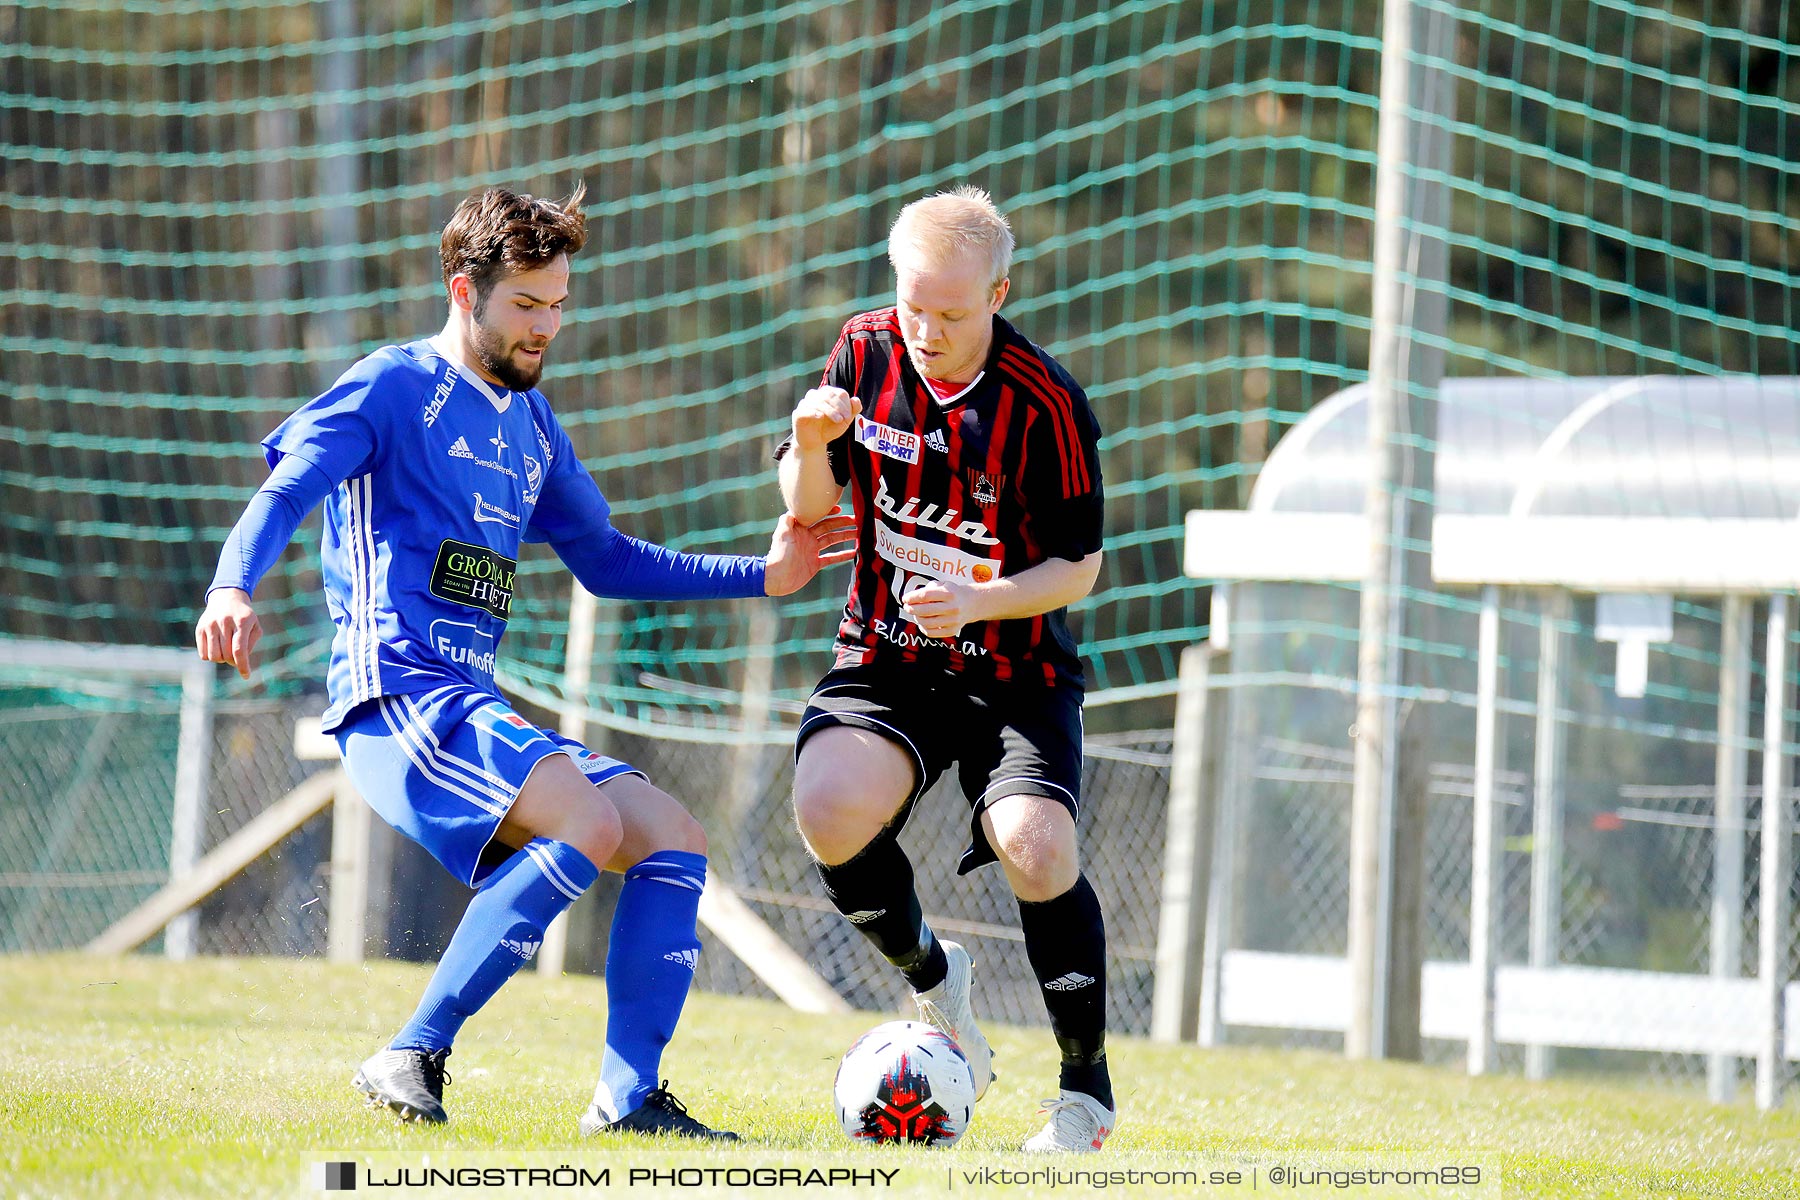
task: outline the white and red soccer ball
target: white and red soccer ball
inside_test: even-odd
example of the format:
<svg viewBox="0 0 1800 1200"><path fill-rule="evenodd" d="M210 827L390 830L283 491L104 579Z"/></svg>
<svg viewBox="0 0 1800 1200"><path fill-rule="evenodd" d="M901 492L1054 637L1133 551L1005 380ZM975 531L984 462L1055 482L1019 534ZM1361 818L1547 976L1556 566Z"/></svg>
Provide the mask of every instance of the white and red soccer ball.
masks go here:
<svg viewBox="0 0 1800 1200"><path fill-rule="evenodd" d="M893 1021L878 1026L861 1036L842 1057L833 1087L838 1118L847 1135L855 1142L947 1147L955 1144L969 1127L976 1098L970 1063L955 1042L931 1025L914 1021Z"/></svg>

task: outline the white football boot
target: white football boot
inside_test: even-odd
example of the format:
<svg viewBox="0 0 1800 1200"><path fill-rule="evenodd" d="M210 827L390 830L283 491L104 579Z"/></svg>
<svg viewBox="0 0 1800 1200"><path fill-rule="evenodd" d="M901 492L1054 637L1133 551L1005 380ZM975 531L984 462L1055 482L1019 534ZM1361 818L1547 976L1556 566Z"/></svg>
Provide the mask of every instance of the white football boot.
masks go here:
<svg viewBox="0 0 1800 1200"><path fill-rule="evenodd" d="M968 951L958 943L943 940L942 945L948 964L946 976L938 985L922 993L914 992L913 997L921 1019L952 1039L963 1052L970 1065L977 1101L983 1096L994 1077L991 1050L973 1015L971 1001L973 963Z"/></svg>
<svg viewBox="0 0 1800 1200"><path fill-rule="evenodd" d="M1058 1097L1042 1101L1040 1111L1049 1115L1049 1119L1044 1128L1024 1143L1023 1150L1029 1153L1050 1153L1054 1152L1091 1153L1099 1151L1116 1124L1116 1111L1106 1108L1097 1099L1084 1093L1062 1089Z"/></svg>

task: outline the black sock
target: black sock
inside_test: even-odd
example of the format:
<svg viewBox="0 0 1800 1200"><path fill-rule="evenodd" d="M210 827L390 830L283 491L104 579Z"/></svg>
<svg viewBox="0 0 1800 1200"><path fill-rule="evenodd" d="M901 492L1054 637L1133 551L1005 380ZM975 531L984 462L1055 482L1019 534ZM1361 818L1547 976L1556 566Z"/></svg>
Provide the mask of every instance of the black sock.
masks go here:
<svg viewBox="0 0 1800 1200"><path fill-rule="evenodd" d="M1099 901L1085 876L1079 876L1074 886L1064 894L1043 902L1020 902L1021 923L1028 957L1039 983L1061 1057L1059 1087L1091 1095L1109 1109L1115 1108L1105 1054L1105 932Z"/></svg>
<svg viewBox="0 0 1800 1200"><path fill-rule="evenodd" d="M854 858L836 866L816 865L827 896L842 915L871 941L880 952L900 969L914 991L925 991L941 982L947 973L947 959L937 939L924 922L910 862L893 836L884 832Z"/></svg>

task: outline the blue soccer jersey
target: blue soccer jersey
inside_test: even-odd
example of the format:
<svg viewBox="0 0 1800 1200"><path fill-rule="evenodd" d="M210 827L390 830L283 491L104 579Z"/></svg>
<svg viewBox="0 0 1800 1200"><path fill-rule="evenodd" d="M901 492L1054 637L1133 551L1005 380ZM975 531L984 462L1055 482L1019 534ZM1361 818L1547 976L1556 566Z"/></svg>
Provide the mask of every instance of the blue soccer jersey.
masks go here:
<svg viewBox="0 0 1800 1200"><path fill-rule="evenodd" d="M213 585L251 589L305 512L324 496L323 576L334 632L324 730L334 730L353 708L377 697L411 694L459 681L493 691L496 652L510 615L520 541L548 542L595 594L634 598L762 595L761 558L679 554L626 537L611 528L608 505L541 393L499 390L453 361L433 338L378 350L352 367L329 390L291 415L262 442L273 475L262 491L290 505L285 519L263 522L273 508L252 505L228 544Z"/></svg>

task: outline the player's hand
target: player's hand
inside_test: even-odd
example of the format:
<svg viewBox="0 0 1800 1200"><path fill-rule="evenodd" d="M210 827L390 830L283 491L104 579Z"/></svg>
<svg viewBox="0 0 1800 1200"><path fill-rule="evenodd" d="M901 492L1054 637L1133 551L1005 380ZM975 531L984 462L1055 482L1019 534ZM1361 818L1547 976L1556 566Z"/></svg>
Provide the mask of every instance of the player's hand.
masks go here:
<svg viewBox="0 0 1800 1200"><path fill-rule="evenodd" d="M822 448L843 434L862 410L861 400L842 389L834 387L819 387L808 391L797 406L792 417L793 444L796 449L815 450Z"/></svg>
<svg viewBox="0 0 1800 1200"><path fill-rule="evenodd" d="M909 619L927 636L939 639L950 639L959 634L965 625L984 619L979 613L979 594L969 586L916 576L907 586L902 598L902 606Z"/></svg>
<svg viewBox="0 0 1800 1200"><path fill-rule="evenodd" d="M219 588L209 595L207 606L196 627L196 646L200 657L208 661L231 664L245 680L249 680L254 664L256 646L262 634L259 620L252 607L247 593L237 588Z"/></svg>
<svg viewBox="0 0 1800 1200"><path fill-rule="evenodd" d="M810 526L801 524L792 514L784 513L778 520L766 562L765 593L770 596L785 596L806 585L824 566L853 558L857 552L855 542L857 531L855 519L834 506L825 517Z"/></svg>

